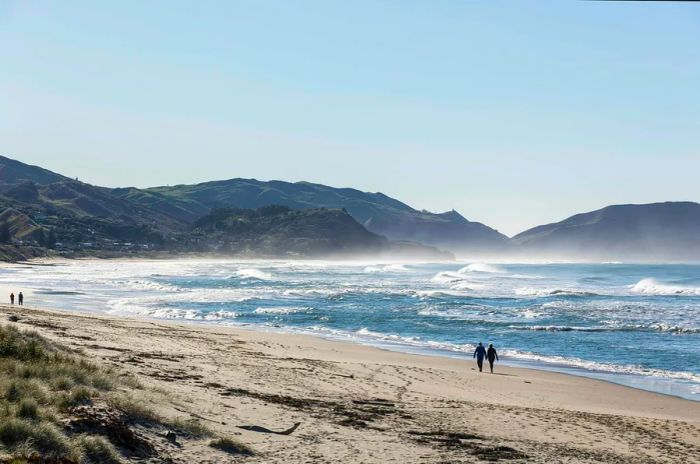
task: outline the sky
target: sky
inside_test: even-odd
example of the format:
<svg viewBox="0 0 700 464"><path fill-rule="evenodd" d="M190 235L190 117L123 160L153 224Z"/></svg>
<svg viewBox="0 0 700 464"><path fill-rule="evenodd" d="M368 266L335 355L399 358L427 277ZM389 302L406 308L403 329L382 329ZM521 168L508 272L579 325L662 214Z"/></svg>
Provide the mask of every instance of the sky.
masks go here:
<svg viewBox="0 0 700 464"><path fill-rule="evenodd" d="M700 5L687 2L446 1L305 1L66 1L0 0L0 154L99 185L147 187L240 177L268 180L307 181L384 193L418 208L439 212L453 209L510 235L534 226L613 204L681 200L700 201Z"/></svg>

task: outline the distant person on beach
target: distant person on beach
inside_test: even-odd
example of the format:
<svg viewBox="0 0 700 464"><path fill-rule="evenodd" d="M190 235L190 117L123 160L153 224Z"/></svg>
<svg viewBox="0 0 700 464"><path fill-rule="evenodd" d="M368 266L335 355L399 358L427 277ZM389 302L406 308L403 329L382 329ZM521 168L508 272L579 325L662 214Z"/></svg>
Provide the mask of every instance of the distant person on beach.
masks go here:
<svg viewBox="0 0 700 464"><path fill-rule="evenodd" d="M489 346L486 355L487 359L489 363L491 373L493 373L493 368L495 359L496 360L498 360L498 355L496 350L493 346L493 344L489 344Z"/></svg>
<svg viewBox="0 0 700 464"><path fill-rule="evenodd" d="M14 301L15 297L14 293L11 292L10 297L11 305L14 305Z"/></svg>
<svg viewBox="0 0 700 464"><path fill-rule="evenodd" d="M479 372L482 372L483 364L484 357L486 356L486 351L484 347L480 341L474 353L473 358L477 358L477 363L479 370Z"/></svg>
<svg viewBox="0 0 700 464"><path fill-rule="evenodd" d="M24 301L23 293L20 291L18 295L18 305L23 305L23 299Z"/></svg>

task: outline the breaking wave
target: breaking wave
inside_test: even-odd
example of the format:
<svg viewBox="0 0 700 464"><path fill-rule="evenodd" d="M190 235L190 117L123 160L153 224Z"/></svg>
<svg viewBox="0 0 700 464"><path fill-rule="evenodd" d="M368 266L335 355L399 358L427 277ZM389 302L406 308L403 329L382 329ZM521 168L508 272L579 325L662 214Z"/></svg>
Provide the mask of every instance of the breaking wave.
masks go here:
<svg viewBox="0 0 700 464"><path fill-rule="evenodd" d="M364 268L364 273L375 273L396 272L407 272L409 269L405 265L399 264L387 264L389 265L377 266L368 266Z"/></svg>
<svg viewBox="0 0 700 464"><path fill-rule="evenodd" d="M486 273L503 273L506 271L500 267L494 265L483 263L472 263L462 268L457 272L461 274L473 272Z"/></svg>
<svg viewBox="0 0 700 464"><path fill-rule="evenodd" d="M602 296L601 294L593 292L587 291L567 289L550 289L526 287L516 288L514 293L519 296L534 296L538 297L555 296L591 297Z"/></svg>
<svg viewBox="0 0 700 464"><path fill-rule="evenodd" d="M700 287L694 287L681 285L677 285L661 283L652 278L645 278L630 287L631 291L636 293L654 295L700 295Z"/></svg>
<svg viewBox="0 0 700 464"><path fill-rule="evenodd" d="M272 280L272 276L271 274L263 271L256 268L243 268L236 271L236 276L242 279Z"/></svg>
<svg viewBox="0 0 700 464"><path fill-rule="evenodd" d="M505 360L510 358L515 360L542 363L554 366L560 366L599 372L615 374L635 375L648 377L688 381L700 383L700 375L691 372L681 371L672 371L661 369L649 368L637 365L625 365L591 361L586 360L575 357L567 357L552 355L542 355L530 352L506 349L501 352L501 357ZM320 326L313 326L306 329L306 333L329 336L333 338L383 345L401 345L447 352L466 354L470 357L476 346L470 343L460 344L434 341L417 336L410 337L373 331L365 327L353 332L331 329Z"/></svg>
<svg viewBox="0 0 700 464"><path fill-rule="evenodd" d="M297 313L302 312L307 312L312 308L302 307L297 307L285 306L283 307L259 307L254 310L254 313L259 314L265 314L284 315Z"/></svg>
<svg viewBox="0 0 700 464"><path fill-rule="evenodd" d="M696 327L688 327L660 324L650 324L646 325L638 324L640 325L600 326L594 326L590 327L580 326L559 326L555 325L537 326L530 326L510 325L509 329L536 331L559 332L655 332L664 332L678 334L693 334L700 333L700 328Z"/></svg>

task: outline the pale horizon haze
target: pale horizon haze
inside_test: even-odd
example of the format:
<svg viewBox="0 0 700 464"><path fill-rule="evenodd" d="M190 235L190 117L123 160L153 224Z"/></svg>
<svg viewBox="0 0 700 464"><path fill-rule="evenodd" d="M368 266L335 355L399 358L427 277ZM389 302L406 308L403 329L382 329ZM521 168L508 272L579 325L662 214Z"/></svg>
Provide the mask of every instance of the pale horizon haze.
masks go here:
<svg viewBox="0 0 700 464"><path fill-rule="evenodd" d="M685 2L318 1L124 2L52 2L0 0L0 154L97 185L147 187L242 177L263 180L305 181L385 193L416 208L439 212L455 209L470 220L482 222L510 236L531 227L613 204L700 199L700 4Z"/></svg>

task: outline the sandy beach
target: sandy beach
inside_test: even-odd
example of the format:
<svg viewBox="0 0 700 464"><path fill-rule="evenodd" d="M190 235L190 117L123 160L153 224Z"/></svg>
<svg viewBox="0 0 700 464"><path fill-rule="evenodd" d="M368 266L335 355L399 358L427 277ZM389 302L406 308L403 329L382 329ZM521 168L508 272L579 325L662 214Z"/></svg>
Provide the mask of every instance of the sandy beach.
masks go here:
<svg viewBox="0 0 700 464"><path fill-rule="evenodd" d="M93 361L135 373L144 384L170 396L176 405L161 414L198 419L218 432L234 436L255 449L256 456L231 458L231 462L340 463L445 463L472 462L653 463L700 463L700 403L575 376L497 365L497 374L479 373L472 361L397 353L370 347L298 335L281 334L212 325L179 324L163 321L4 306L0 307L3 323L37 331L51 339L81 351ZM204 446L186 445L172 456L172 462L193 463L222 462ZM301 424L289 435L266 433L265 429L281 432L297 423ZM18 322L9 322L11 314L19 317ZM249 431L239 426L261 427Z"/></svg>

